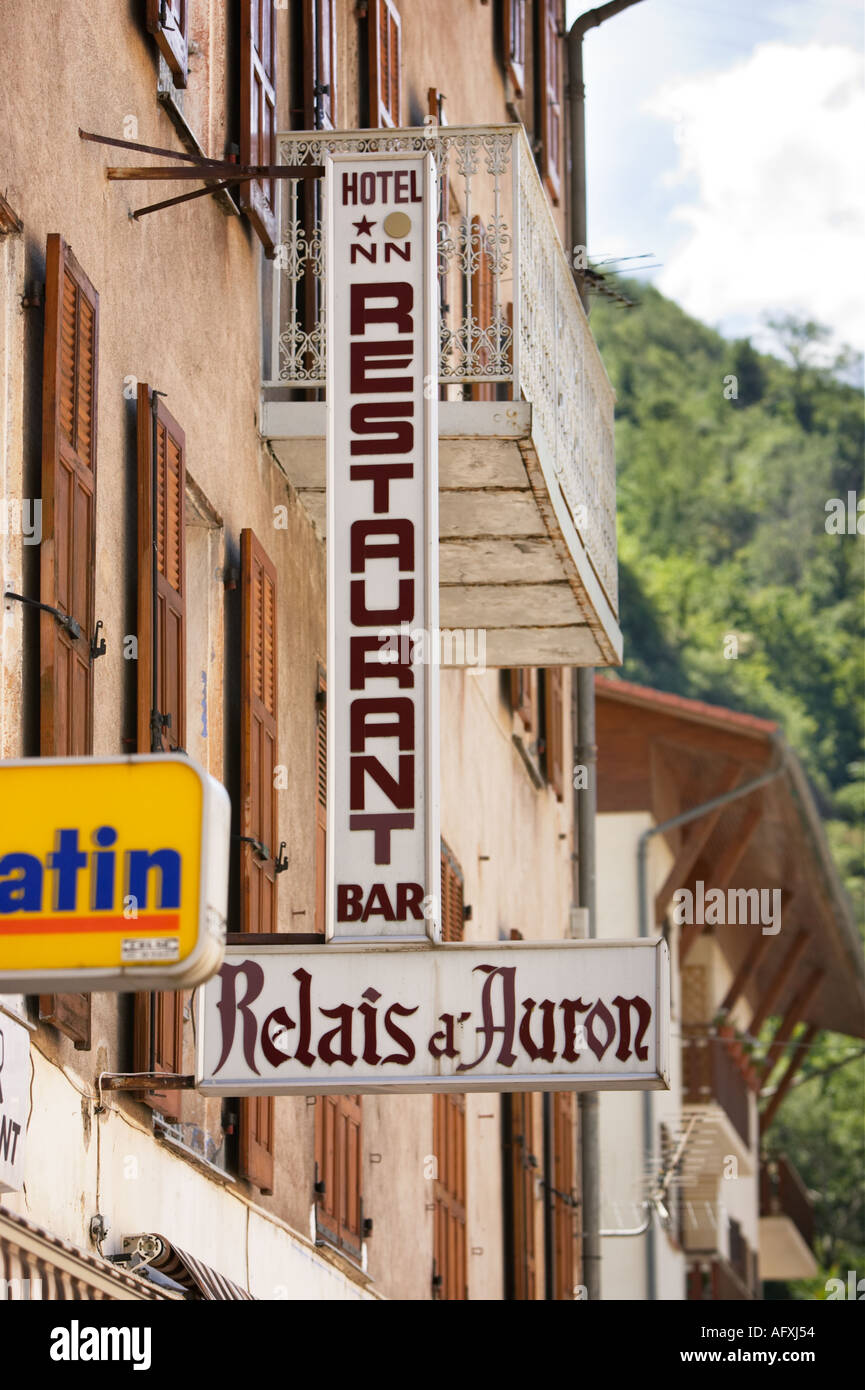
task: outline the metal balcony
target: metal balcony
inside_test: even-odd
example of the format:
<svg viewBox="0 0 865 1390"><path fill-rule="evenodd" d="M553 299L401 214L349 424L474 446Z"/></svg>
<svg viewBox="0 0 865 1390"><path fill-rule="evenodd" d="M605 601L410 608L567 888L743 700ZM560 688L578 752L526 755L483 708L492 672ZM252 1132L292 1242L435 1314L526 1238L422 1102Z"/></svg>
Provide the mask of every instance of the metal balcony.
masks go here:
<svg viewBox="0 0 865 1390"><path fill-rule="evenodd" d="M278 137L278 160L288 164L321 164L326 151L432 151L439 179L438 263L440 314L440 621L442 627L485 631L488 665L616 665L622 657L618 615L613 396L521 125L285 134ZM325 524L325 379L327 328L324 318L325 251L322 233L323 190L315 180L280 182L280 245L265 271L261 430L323 536Z"/></svg>

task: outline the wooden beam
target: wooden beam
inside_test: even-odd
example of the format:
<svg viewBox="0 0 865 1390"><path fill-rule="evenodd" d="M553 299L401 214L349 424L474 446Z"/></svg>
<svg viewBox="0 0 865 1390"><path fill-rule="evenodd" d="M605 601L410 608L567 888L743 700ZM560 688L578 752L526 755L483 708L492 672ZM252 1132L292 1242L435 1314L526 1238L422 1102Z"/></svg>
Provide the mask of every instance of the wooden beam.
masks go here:
<svg viewBox="0 0 865 1390"><path fill-rule="evenodd" d="M758 794L754 798L746 814L738 833L722 854L713 870L713 885L725 890L763 817L763 798Z"/></svg>
<svg viewBox="0 0 865 1390"><path fill-rule="evenodd" d="M809 1006L825 975L824 968L815 967L792 1000L769 1046L767 1058L759 1074L759 1082L761 1087L765 1084L780 1059L781 1051L791 1036L796 1026Z"/></svg>
<svg viewBox="0 0 865 1390"><path fill-rule="evenodd" d="M750 1022L748 1031L754 1036L769 1015L794 971L808 943L808 933L802 930L798 935L775 977L767 989Z"/></svg>
<svg viewBox="0 0 865 1390"><path fill-rule="evenodd" d="M655 898L655 922L659 927L662 923L670 900L674 892L686 884L700 854L727 807L723 805L691 822L690 831L678 853L664 883ZM733 790L742 777L741 765L734 764L728 771L717 788L707 800L723 795Z"/></svg>
<svg viewBox="0 0 865 1390"><path fill-rule="evenodd" d="M241 181L252 179L300 179L308 177L319 178L324 176L324 165L243 165L224 161L217 163L208 162L200 166L190 165L175 167L153 166L108 166L105 171L109 180L138 181L181 180L194 180L206 178L229 178Z"/></svg>
<svg viewBox="0 0 865 1390"><path fill-rule="evenodd" d="M748 982L759 967L773 938L762 933L753 943L728 990L720 1007L722 1012L729 1013L738 1001L742 994Z"/></svg>
<svg viewBox="0 0 865 1390"><path fill-rule="evenodd" d="M801 1037L775 1092L762 1112L760 1118L760 1132L762 1137L772 1122L791 1085L794 1078L802 1064L818 1031L818 1025L811 1023Z"/></svg>

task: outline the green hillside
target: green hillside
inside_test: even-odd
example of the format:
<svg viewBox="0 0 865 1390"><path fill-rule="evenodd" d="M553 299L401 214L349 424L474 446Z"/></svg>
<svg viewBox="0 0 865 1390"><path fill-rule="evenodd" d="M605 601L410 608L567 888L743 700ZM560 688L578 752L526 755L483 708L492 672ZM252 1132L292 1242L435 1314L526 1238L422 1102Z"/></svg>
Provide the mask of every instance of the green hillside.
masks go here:
<svg viewBox="0 0 865 1390"><path fill-rule="evenodd" d="M638 304L630 310L602 299L592 305L591 324L617 395L617 449L621 615L625 642L624 678L776 719L803 761L812 782L838 864L863 925L865 794L863 663L865 651L865 537L827 532L829 499L863 498L863 402L861 393L816 364L821 334L818 326L789 320L779 329L790 363L756 352L747 341L731 342L693 319L651 287L622 280L618 286ZM797 1296L821 1296L826 1275L865 1262L865 1198L863 1194L863 1063L861 1058L819 1077L817 1072L851 1056L850 1040L830 1036L815 1049L804 1071L815 1076L792 1091L772 1129L772 1144L786 1149L817 1197L822 1279L796 1289Z"/></svg>

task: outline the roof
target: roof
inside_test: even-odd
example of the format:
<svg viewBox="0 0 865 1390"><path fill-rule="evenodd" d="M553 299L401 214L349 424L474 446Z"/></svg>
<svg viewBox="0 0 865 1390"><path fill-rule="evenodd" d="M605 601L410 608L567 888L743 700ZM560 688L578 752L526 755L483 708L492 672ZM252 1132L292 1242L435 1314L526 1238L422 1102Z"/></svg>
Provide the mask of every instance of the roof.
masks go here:
<svg viewBox="0 0 865 1390"><path fill-rule="evenodd" d="M664 710L684 719L731 728L747 736L770 737L781 730L777 723L756 716L629 682L596 675L595 682L597 695Z"/></svg>

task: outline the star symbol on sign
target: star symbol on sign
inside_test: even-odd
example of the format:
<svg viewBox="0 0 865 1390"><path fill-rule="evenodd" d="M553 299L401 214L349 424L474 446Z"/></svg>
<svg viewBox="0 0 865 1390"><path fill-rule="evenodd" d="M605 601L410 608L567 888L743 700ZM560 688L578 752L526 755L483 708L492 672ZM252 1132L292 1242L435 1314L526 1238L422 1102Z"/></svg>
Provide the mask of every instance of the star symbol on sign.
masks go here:
<svg viewBox="0 0 865 1390"><path fill-rule="evenodd" d="M353 223L358 235L371 235L372 228L375 224L375 221L371 221L364 216L360 220Z"/></svg>

